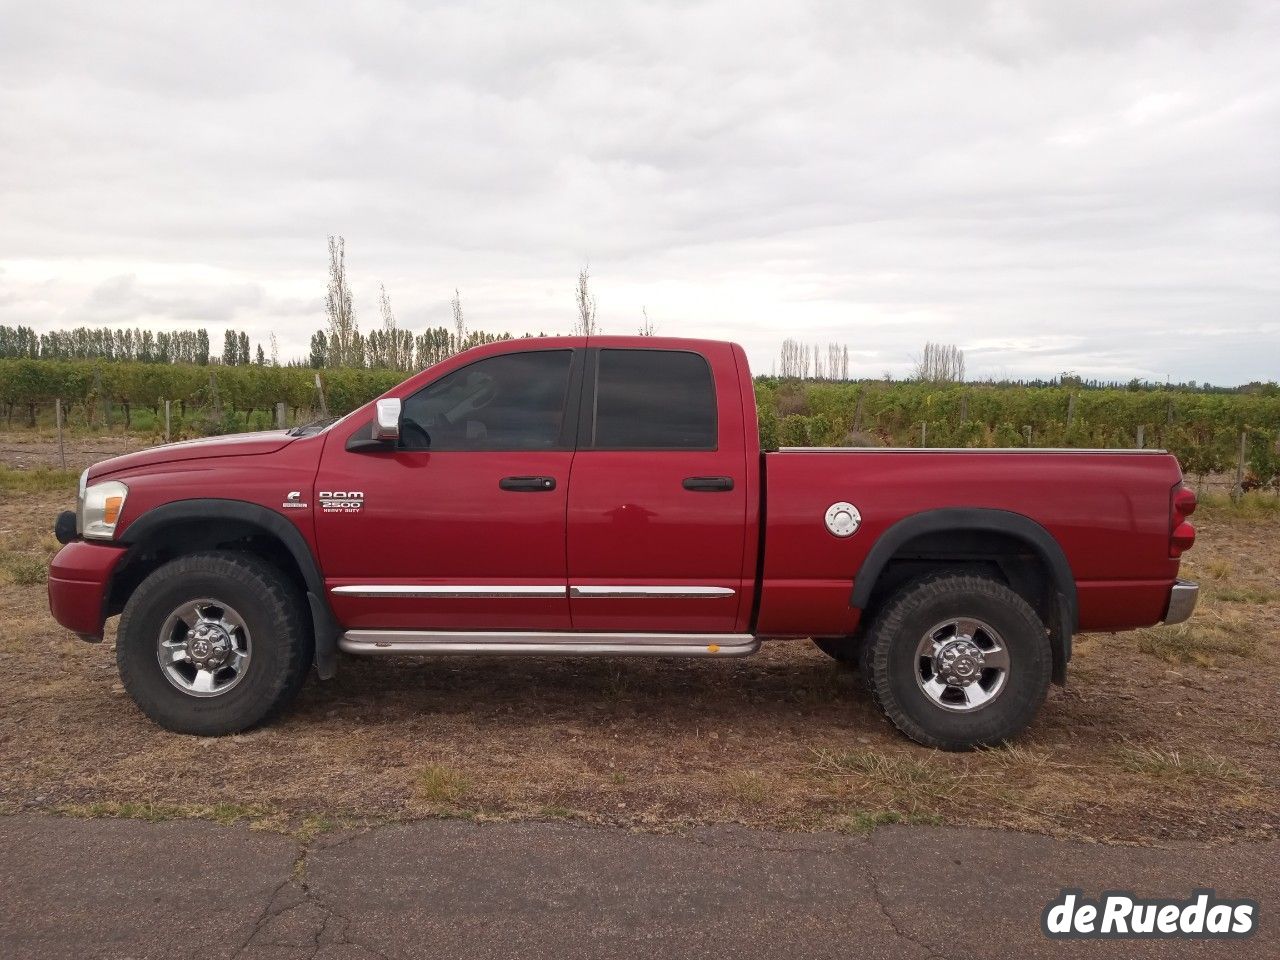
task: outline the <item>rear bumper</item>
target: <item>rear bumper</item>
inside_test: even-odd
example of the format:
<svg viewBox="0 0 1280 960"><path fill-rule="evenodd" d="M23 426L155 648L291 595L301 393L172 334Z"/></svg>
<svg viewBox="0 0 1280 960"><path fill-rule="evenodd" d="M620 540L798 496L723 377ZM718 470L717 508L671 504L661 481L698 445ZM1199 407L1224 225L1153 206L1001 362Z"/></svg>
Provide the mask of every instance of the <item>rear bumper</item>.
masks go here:
<svg viewBox="0 0 1280 960"><path fill-rule="evenodd" d="M88 640L101 640L106 616L106 602L113 573L126 551L116 546L75 541L64 546L53 559L48 578L48 594L50 611L58 624Z"/></svg>
<svg viewBox="0 0 1280 960"><path fill-rule="evenodd" d="M1166 624L1175 624L1183 622L1190 618L1198 600L1198 584L1189 581L1177 580L1171 590L1168 605L1162 622Z"/></svg>

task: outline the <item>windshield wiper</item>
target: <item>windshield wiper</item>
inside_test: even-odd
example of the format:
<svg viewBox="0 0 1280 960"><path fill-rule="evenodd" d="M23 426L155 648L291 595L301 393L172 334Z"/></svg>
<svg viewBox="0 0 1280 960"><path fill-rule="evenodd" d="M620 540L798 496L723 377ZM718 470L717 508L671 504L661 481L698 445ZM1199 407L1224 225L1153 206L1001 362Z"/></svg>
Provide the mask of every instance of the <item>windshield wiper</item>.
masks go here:
<svg viewBox="0 0 1280 960"><path fill-rule="evenodd" d="M337 417L330 417L317 420L301 425L295 427L288 431L288 436L299 437L317 433L334 423L340 418Z"/></svg>

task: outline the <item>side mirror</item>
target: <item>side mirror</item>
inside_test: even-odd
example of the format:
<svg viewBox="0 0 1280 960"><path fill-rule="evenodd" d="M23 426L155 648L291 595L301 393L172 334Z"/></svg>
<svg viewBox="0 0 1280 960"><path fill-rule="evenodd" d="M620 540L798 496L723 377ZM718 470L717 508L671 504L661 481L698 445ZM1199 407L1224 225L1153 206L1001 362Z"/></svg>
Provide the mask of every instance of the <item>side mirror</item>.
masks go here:
<svg viewBox="0 0 1280 960"><path fill-rule="evenodd" d="M398 441L400 434L400 422L402 407L402 401L398 398L383 398L376 401L376 415L373 434L375 440L383 442L393 442Z"/></svg>

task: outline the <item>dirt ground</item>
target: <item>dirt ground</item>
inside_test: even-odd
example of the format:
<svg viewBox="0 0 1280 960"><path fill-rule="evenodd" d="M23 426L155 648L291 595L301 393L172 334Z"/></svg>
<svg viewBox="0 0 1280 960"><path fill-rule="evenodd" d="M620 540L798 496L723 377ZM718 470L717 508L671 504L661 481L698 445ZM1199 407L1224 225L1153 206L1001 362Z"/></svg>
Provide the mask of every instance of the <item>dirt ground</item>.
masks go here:
<svg viewBox="0 0 1280 960"><path fill-rule="evenodd" d="M1128 634L1079 636L1068 687L1054 689L1030 733L1012 747L960 756L927 750L903 740L877 715L854 672L836 665L807 642L774 643L742 661L412 658L378 660L344 659L335 681L310 681L293 709L269 727L221 740L176 736L151 724L125 695L116 675L112 634L100 645L84 644L55 625L47 611L42 569L57 546L49 532L56 512L72 505L71 487L62 493L0 493L0 812L37 810L89 816L202 817L314 832L343 824L439 816L485 819L570 819L663 831L710 823L859 832L883 823L908 822L1003 827L1114 842L1266 840L1280 835L1280 740L1274 707L1280 687L1280 514L1255 493L1242 509L1214 503L1196 515L1201 537L1185 568L1204 585L1201 607L1189 624ZM0 463L25 468L48 461L48 446L0 439ZM70 469L127 447L108 439L81 441L68 461Z"/></svg>
<svg viewBox="0 0 1280 960"><path fill-rule="evenodd" d="M65 469L79 471L101 460L138 450L151 445L144 437L132 434L118 434L94 436L67 434L60 451L55 434L43 430L0 432L0 463L18 469L31 469L41 467L56 469L62 468L65 459Z"/></svg>

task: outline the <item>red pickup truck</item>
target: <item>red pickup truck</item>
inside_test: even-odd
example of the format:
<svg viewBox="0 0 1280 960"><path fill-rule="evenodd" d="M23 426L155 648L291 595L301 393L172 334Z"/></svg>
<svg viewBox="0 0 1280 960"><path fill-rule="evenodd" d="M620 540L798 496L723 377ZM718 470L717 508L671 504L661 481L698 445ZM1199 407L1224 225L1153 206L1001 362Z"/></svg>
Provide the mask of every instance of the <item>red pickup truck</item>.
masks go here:
<svg viewBox="0 0 1280 960"><path fill-rule="evenodd" d="M47 579L51 610L59 623L88 640L101 640L106 618L120 613L116 657L124 686L149 717L173 731L224 735L262 722L292 700L313 662L321 679L335 675L338 650L354 655L421 654L745 656L766 640L810 637L829 655L859 667L872 697L901 732L923 744L956 750L1008 741L1030 724L1052 680L1064 682L1074 632L1120 630L1185 620L1195 605L1197 586L1178 580L1179 555L1192 545L1194 500L1173 457L1158 451L823 449L760 450L752 380L742 347L714 341L595 336L515 340L479 347L437 364L341 419L300 428L165 445L98 463L82 475L77 510L58 517L59 551Z"/></svg>

